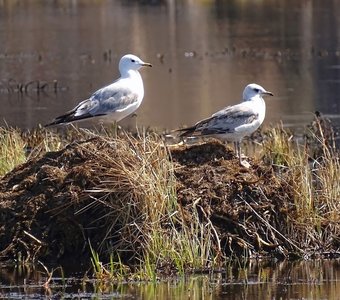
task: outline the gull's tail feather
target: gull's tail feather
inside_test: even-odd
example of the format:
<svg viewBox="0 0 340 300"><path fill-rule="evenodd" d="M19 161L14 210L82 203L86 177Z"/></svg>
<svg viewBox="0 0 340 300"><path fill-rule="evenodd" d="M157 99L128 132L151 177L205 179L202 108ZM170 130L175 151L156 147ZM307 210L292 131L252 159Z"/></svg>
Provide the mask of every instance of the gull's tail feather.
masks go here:
<svg viewBox="0 0 340 300"><path fill-rule="evenodd" d="M192 126L175 130L177 131L181 131L184 132L180 134L179 137L184 137L201 135L205 130L204 128L211 120L215 118L214 116L207 118L202 120L198 122Z"/></svg>
<svg viewBox="0 0 340 300"><path fill-rule="evenodd" d="M70 112L55 118L52 122L45 125L43 126L45 127L49 127L54 125L58 125L67 124L72 122L79 121L94 117L93 115L89 114L89 113L77 116L75 116L75 111L70 111Z"/></svg>
<svg viewBox="0 0 340 300"><path fill-rule="evenodd" d="M185 137L192 136L195 132L197 128L195 124L194 126L183 128L176 130L178 132L183 132L178 136L181 137Z"/></svg>

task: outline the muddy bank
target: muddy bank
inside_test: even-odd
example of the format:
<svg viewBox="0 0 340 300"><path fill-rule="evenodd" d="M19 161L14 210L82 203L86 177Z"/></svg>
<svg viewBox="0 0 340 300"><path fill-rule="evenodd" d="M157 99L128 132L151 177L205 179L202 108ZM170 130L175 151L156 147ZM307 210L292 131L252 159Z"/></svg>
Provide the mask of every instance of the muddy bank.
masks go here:
<svg viewBox="0 0 340 300"><path fill-rule="evenodd" d="M178 181L178 187L177 194L179 203L185 208L185 215L189 223L192 209L197 209L203 220L211 220L218 233L223 254L229 255L244 255L251 257L266 255L285 256L291 251L296 251L294 245L285 242L285 250L281 247L283 243L282 238L273 232L273 228L279 228L285 221L289 204L293 194L291 187L285 180L280 180L274 173L273 169L251 159L251 168L247 169L239 166L238 160L235 156L233 151L218 142L210 142L210 143L187 147L172 152L172 156L179 167L176 171L176 177Z"/></svg>
<svg viewBox="0 0 340 300"><path fill-rule="evenodd" d="M291 186L289 174L275 173L272 167L251 159L251 169L240 167L233 151L217 141L212 141L189 146L165 147L159 138L141 140L127 136L117 139L97 137L72 143L60 151L40 155L17 167L0 180L0 256L2 260L21 259L32 260L38 259L48 262L89 261L90 251L89 244L105 258L113 251L118 251L123 263L132 263L145 254L146 233L152 230L154 211L164 211L164 216L168 215L169 204L165 203L170 196L167 186L174 183L177 202L171 207L182 221L174 225L178 230L196 221L192 217L198 213L201 222L211 226L214 237L212 245L220 257L235 256L260 257L264 256L287 257L294 254L300 257L333 252L339 247L339 239L336 235L307 244L302 243L307 234L304 225L295 223L294 191ZM164 220L160 226L170 226ZM320 224L320 230L329 225Z"/></svg>

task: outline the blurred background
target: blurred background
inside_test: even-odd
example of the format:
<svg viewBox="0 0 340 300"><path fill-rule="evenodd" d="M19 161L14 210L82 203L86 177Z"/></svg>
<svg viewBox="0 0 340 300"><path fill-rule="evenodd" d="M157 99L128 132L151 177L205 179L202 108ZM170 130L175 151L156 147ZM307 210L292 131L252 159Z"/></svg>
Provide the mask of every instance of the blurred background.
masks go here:
<svg viewBox="0 0 340 300"><path fill-rule="evenodd" d="M74 107L79 101L87 98L97 89L111 82L119 76L118 63L121 56L127 53L132 53L153 64L153 68L141 69L145 90L144 100L137 112L137 121L139 125L155 127L161 130L175 128L193 123L212 114L225 106L240 103L242 91L247 83L255 82L274 93L275 97L266 98L267 108L266 124L272 124L282 120L285 126L302 127L311 121L315 110L321 111L337 125L340 121L340 2L335 0L285 0L143 0L0 0L0 123L23 128L32 128L48 122L56 116ZM121 123L125 126L134 126L136 118L128 118Z"/></svg>

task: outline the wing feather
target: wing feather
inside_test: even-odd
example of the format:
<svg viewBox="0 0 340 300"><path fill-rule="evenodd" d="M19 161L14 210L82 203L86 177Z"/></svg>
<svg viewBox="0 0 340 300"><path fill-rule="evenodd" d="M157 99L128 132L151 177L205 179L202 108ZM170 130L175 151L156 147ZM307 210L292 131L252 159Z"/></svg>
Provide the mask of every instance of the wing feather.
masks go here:
<svg viewBox="0 0 340 300"><path fill-rule="evenodd" d="M131 89L119 87L114 83L110 85L99 90L92 94L91 98L85 100L79 103L75 108L56 118L50 123L44 126L49 126L58 124L62 124L85 119L97 116L102 116L118 111L122 110L138 101L138 93L131 93Z"/></svg>
<svg viewBox="0 0 340 300"><path fill-rule="evenodd" d="M243 125L250 124L258 118L258 114L251 108L247 106L241 105L233 105L225 108L215 113L210 117L206 119L200 121L193 126L179 130L184 131L180 136L210 135L230 133L237 131L239 127Z"/></svg>

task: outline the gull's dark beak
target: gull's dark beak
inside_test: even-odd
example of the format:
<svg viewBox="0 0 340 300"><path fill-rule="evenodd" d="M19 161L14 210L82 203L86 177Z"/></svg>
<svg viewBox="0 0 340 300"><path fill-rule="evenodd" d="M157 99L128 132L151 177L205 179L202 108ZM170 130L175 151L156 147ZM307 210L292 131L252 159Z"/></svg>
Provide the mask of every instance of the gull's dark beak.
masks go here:
<svg viewBox="0 0 340 300"><path fill-rule="evenodd" d="M152 64L148 63L144 63L144 61L141 65L143 66L152 67Z"/></svg>

